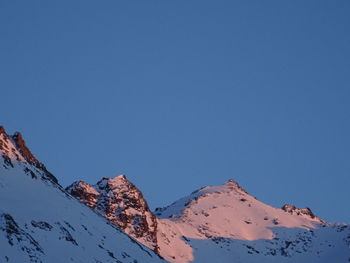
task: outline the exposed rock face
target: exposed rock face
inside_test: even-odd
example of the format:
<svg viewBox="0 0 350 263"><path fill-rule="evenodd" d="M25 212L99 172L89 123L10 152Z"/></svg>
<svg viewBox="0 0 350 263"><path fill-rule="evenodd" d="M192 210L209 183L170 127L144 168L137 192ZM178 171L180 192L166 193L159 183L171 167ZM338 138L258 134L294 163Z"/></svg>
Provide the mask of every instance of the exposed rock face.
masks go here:
<svg viewBox="0 0 350 263"><path fill-rule="evenodd" d="M28 233L25 230L21 229L11 215L7 214L0 214L0 231L6 232L6 237L8 244L12 246L17 245L21 250L26 252L29 256L31 258L31 262L40 262L40 255L44 254L43 250L35 239Z"/></svg>
<svg viewBox="0 0 350 263"><path fill-rule="evenodd" d="M28 163L33 164L39 167L43 167L43 163L42 165L31 152L26 145L26 144L21 134L22 133L17 132L16 131L12 137L12 138L18 151L20 152L23 157Z"/></svg>
<svg viewBox="0 0 350 263"><path fill-rule="evenodd" d="M0 125L0 153L4 160L5 166L14 167L13 161L29 166L25 168L26 173L33 174L32 169L35 168L39 170L43 175L43 179L48 180L58 185L58 181L56 177L48 171L44 164L37 160L35 156L31 152L28 148L21 134L17 131L14 135L10 136L6 133L4 128Z"/></svg>
<svg viewBox="0 0 350 263"><path fill-rule="evenodd" d="M149 263L164 262L152 251L134 240L115 226L87 207L80 204L50 177L44 165L38 161L25 145L23 138L18 133L13 136L7 135L4 129L0 126L0 262L25 263L52 263L73 262L96 263L108 262L129 263L145 262ZM99 192L90 192L86 190L87 186L79 182L76 188L78 193L87 193L81 197L89 201L87 205L94 203L99 196Z"/></svg>
<svg viewBox="0 0 350 263"><path fill-rule="evenodd" d="M78 181L66 188L68 192L81 202L93 209L95 209L97 202L98 196L99 198L100 193L95 190L92 186L82 181Z"/></svg>
<svg viewBox="0 0 350 263"><path fill-rule="evenodd" d="M27 147L21 135L8 136L4 129L0 126L0 262L46 263L77 262L95 263L108 262L128 263L143 262L163 262L153 252L121 233L120 229L129 235L152 249L169 262L174 263L187 263L191 262L210 263L214 262L227 263L234 261L244 263L268 263L273 262L284 263L318 262L322 263L337 262L348 262L350 258L350 226L345 224L334 224L326 222L315 216L309 208L300 209L292 205L285 205L280 209L269 206L252 197L232 179L220 186L206 186L164 208L156 209L157 218L153 215L139 190L123 175L112 178L102 178L95 186L79 181L69 186L66 190L89 208L77 203L72 197L50 178L44 165L37 160ZM100 217L105 217L110 223Z"/></svg>
<svg viewBox="0 0 350 263"><path fill-rule="evenodd" d="M231 179L229 179L224 185L230 186L232 190L234 190L242 192L246 194L248 194L248 192L239 185L235 180Z"/></svg>
<svg viewBox="0 0 350 263"><path fill-rule="evenodd" d="M48 171L44 165L36 159L36 158L31 152L27 146L20 132L15 132L15 133L12 137L13 140L17 149L28 163L40 169L46 174L49 179L56 183L58 183L58 181L56 177Z"/></svg>
<svg viewBox="0 0 350 263"><path fill-rule="evenodd" d="M13 167L12 159L19 161L21 160L15 149L11 144L9 137L2 126L0 126L0 149L1 157L3 158L5 167L9 166Z"/></svg>
<svg viewBox="0 0 350 263"><path fill-rule="evenodd" d="M308 217L312 219L318 220L318 221L322 223L324 221L316 216L315 215L311 210L311 209L307 207L308 208L297 208L296 206L288 204L285 204L282 208L282 210L293 215L300 215Z"/></svg>
<svg viewBox="0 0 350 263"><path fill-rule="evenodd" d="M157 222L155 217L149 208L147 203L143 197L142 193L132 183L128 181L124 174L113 178L103 177L96 185L92 186L84 182L76 182L65 189L80 201L96 211L106 218L112 223L120 227L123 231L154 250L157 251Z"/></svg>

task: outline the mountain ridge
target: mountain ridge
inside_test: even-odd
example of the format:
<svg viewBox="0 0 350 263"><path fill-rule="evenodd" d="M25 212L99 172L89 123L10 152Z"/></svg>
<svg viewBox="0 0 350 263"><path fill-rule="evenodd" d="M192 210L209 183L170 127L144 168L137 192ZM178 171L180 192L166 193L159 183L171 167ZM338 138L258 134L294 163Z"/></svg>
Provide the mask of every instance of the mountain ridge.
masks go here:
<svg viewBox="0 0 350 263"><path fill-rule="evenodd" d="M56 263L74 261L98 263L113 262L132 263L141 262L152 263L160 262L183 263L196 262L205 263L213 262L228 263L233 261L244 263L287 262L292 263L321 262L348 262L350 258L350 227L346 224L327 222L318 217L308 208L301 209L289 204L276 208L263 203L252 196L233 179L217 186L205 186L163 208L151 211L141 191L123 175L110 178L103 176L94 186L79 180L64 189L47 169L30 151L19 133L12 136L7 135L4 128L0 126L0 244L0 261L9 262L44 262ZM61 255L60 250L66 253Z"/></svg>
<svg viewBox="0 0 350 263"><path fill-rule="evenodd" d="M45 263L77 262L92 263L138 263L142 262L157 263L164 262L156 253L139 243L113 224L79 202L65 191L50 175L47 170L39 161L35 160L26 151L27 158L21 154L20 149L25 149L16 146L12 136L7 135L2 127L0 133L0 262Z"/></svg>
<svg viewBox="0 0 350 263"><path fill-rule="evenodd" d="M315 215L310 208L298 208L293 205L285 205L280 208L275 208L264 204L252 196L234 180L230 179L222 185L216 186L205 186L163 208L157 208L153 213L156 218L157 224L156 232L157 252L169 262L175 263L198 262L207 262L200 256L194 257L194 253L203 250L196 245L210 241L219 246L217 250L221 251L223 244L231 248L237 246L237 242L243 242L244 249L248 255L255 254L259 255L263 253L264 257L277 257L279 262L283 262L302 253L309 260L315 257L313 253L322 253L318 251L312 251L312 247L328 241L324 233L331 236L333 232L338 232L337 228L349 232L349 236L343 239L350 239L350 229L348 225L334 224L326 222ZM130 183L123 174L114 178L102 178L99 182L107 179L112 181L122 177L124 182ZM263 243L267 251L261 252L259 248ZM321 237L317 240L314 233L322 233ZM244 258L243 262L255 262L250 259ZM149 247L148 242L139 241ZM221 262L230 262L229 258ZM283 240L288 236L288 240L282 241L277 240ZM221 209L219 213L212 212ZM303 246L297 247L303 241ZM289 252L290 247L294 247L295 252L292 248ZM325 256L329 251L323 252ZM204 254L206 250L200 253ZM124 198L128 198L127 194ZM275 260L270 258L267 260Z"/></svg>

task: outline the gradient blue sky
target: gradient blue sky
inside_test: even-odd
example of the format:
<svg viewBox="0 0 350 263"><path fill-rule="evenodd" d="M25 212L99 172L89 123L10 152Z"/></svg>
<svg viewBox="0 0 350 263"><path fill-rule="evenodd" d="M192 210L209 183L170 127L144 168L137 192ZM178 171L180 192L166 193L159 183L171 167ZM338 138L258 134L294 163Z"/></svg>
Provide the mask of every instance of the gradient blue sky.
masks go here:
<svg viewBox="0 0 350 263"><path fill-rule="evenodd" d="M5 0L0 2L0 122L10 134L17 130L21 131L33 152L58 178L64 187L77 179L93 183L105 176L111 177L123 173L142 190L152 208L166 205L202 186L220 184L233 177L250 193L266 203L279 207L286 203L311 207L319 216L332 221L350 221L350 122L350 1L107 1L23 1Z"/></svg>

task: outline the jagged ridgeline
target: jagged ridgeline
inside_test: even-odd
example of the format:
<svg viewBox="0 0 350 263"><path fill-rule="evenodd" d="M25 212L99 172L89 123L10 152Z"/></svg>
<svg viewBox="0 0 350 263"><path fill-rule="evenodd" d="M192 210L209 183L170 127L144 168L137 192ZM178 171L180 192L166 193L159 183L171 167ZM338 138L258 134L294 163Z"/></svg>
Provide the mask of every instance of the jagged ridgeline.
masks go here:
<svg viewBox="0 0 350 263"><path fill-rule="evenodd" d="M294 205L286 204L281 209L264 204L252 196L235 181L231 179L222 185L203 187L165 207L151 211L140 190L122 174L112 178L102 176L101 180L92 185L82 181L76 182L64 189L58 184L57 180L35 157L26 146L22 136L18 133L10 136L0 127L0 262L119 262L161 262L184 263L193 262L204 263L220 262L263 263L268 262L285 263L309 263L350 262L350 227L346 224L327 222L316 216L310 208L298 208Z"/></svg>
<svg viewBox="0 0 350 263"><path fill-rule="evenodd" d="M16 132L12 137L6 133L3 127L0 127L0 262L24 263L29 262L53 263L72 262L96 263L115 262L131 263L152 262L164 262L158 255L126 234L117 227L79 202L65 191L58 183L57 179L52 175L42 163L38 161L27 147L21 135Z"/></svg>

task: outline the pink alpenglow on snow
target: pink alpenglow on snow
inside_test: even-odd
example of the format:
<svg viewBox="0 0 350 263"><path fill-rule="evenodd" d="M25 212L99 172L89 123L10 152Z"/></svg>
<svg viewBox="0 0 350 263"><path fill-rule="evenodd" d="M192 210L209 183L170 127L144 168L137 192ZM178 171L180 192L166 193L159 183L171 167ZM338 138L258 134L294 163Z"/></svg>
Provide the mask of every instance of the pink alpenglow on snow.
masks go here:
<svg viewBox="0 0 350 263"><path fill-rule="evenodd" d="M94 185L79 181L64 189L58 183L57 179L35 157L27 147L21 135L17 133L13 136L7 135L4 129L0 128L0 262L47 263L76 262L96 263L107 262L134 263L138 262L155 263L159 262L186 263L192 262L205 263L219 262L224 263L271 263L348 262L350 258L350 227L346 224L326 222L315 215L310 208L298 208L293 205L285 205L280 209L265 204L250 195L232 179L220 186L207 186L193 192L189 195L176 201L169 206L151 211L140 190L123 175L112 178L104 177Z"/></svg>

